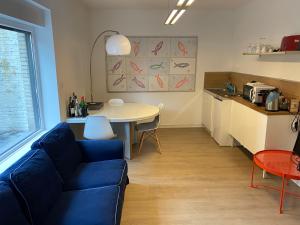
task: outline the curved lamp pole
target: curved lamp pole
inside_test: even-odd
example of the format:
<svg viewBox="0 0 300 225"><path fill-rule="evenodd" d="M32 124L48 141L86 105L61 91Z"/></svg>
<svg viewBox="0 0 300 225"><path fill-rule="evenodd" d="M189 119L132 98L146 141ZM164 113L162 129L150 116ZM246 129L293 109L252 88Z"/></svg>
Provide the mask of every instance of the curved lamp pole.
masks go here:
<svg viewBox="0 0 300 225"><path fill-rule="evenodd" d="M106 30L102 32L96 37L96 38L92 46L92 48L90 56L90 64L89 68L90 82L90 90L91 92L90 97L91 102L88 103L92 105L97 105L97 103L93 101L93 86L92 67L92 58L94 50L96 44L100 38L100 37L106 33L115 33L115 34L109 37L106 42L106 51L108 55L126 55L130 54L131 48L130 42L126 36L122 35L117 31L113 30Z"/></svg>

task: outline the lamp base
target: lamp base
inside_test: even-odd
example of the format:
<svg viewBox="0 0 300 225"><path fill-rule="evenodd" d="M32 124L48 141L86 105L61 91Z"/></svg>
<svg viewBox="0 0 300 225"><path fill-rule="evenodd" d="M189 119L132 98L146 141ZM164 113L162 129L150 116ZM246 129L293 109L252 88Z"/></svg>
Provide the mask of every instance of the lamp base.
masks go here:
<svg viewBox="0 0 300 225"><path fill-rule="evenodd" d="M102 102L87 102L88 110L99 110L103 107L104 103Z"/></svg>

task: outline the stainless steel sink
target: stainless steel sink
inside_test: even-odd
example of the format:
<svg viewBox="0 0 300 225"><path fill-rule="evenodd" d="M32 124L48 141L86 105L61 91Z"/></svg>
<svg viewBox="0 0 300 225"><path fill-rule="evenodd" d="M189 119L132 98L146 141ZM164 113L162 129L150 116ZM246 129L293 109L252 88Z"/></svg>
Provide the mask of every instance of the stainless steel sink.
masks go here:
<svg viewBox="0 0 300 225"><path fill-rule="evenodd" d="M239 93L233 94L235 95L230 94L225 90L227 89L219 88L207 88L206 90L214 94L223 98L229 98L231 96L240 96L240 94Z"/></svg>

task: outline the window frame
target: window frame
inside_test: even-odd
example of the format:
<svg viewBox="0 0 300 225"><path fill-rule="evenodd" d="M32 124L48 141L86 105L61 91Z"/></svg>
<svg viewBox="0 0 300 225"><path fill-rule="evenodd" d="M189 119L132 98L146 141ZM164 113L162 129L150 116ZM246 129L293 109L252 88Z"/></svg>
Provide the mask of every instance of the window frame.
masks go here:
<svg viewBox="0 0 300 225"><path fill-rule="evenodd" d="M39 69L39 64L38 60L36 43L35 38L36 34L35 33L35 26L26 22L21 22L4 18L0 15L0 28L1 28L18 32L23 32L26 36L26 42L30 75L31 90L32 94L33 105L33 109L36 116L35 119L36 124L39 126L38 129L25 138L19 141L9 148L2 154L0 156L0 164L17 151L46 129L45 128L43 114L41 93L41 79Z"/></svg>

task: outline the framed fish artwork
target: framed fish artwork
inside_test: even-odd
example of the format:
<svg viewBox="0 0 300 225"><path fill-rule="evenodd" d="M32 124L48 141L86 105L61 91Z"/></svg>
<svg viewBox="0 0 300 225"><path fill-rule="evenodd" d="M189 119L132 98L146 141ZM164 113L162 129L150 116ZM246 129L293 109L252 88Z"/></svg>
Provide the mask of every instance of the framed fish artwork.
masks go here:
<svg viewBox="0 0 300 225"><path fill-rule="evenodd" d="M115 75L124 74L126 71L125 58L121 57L107 57L106 62L107 69L106 70L108 75Z"/></svg>
<svg viewBox="0 0 300 225"><path fill-rule="evenodd" d="M191 91L194 89L195 77L196 76L188 75L170 75L169 78L169 90L172 91Z"/></svg>
<svg viewBox="0 0 300 225"><path fill-rule="evenodd" d="M170 61L170 74L195 74L195 70L196 66L195 63L195 58L171 58Z"/></svg>
<svg viewBox="0 0 300 225"><path fill-rule="evenodd" d="M124 75L126 74L122 74L120 75L110 75L108 78L107 83L108 81L108 86L109 90L116 92L123 92L127 91L127 83L126 78L128 77Z"/></svg>
<svg viewBox="0 0 300 225"><path fill-rule="evenodd" d="M169 90L168 85L168 80L169 76L167 75L162 75L159 73L155 74L157 75L151 76L150 76L148 80L149 80L149 91L163 91L165 92Z"/></svg>
<svg viewBox="0 0 300 225"><path fill-rule="evenodd" d="M195 84L197 71L196 69L197 61L198 37L175 37L157 36L153 37L133 36L129 37L131 44L131 53L127 56L106 56L107 91L110 92L190 92L195 91Z"/></svg>
<svg viewBox="0 0 300 225"><path fill-rule="evenodd" d="M129 91L144 92L144 91L148 90L148 81L147 76L130 75L128 76L127 77L127 90Z"/></svg>

